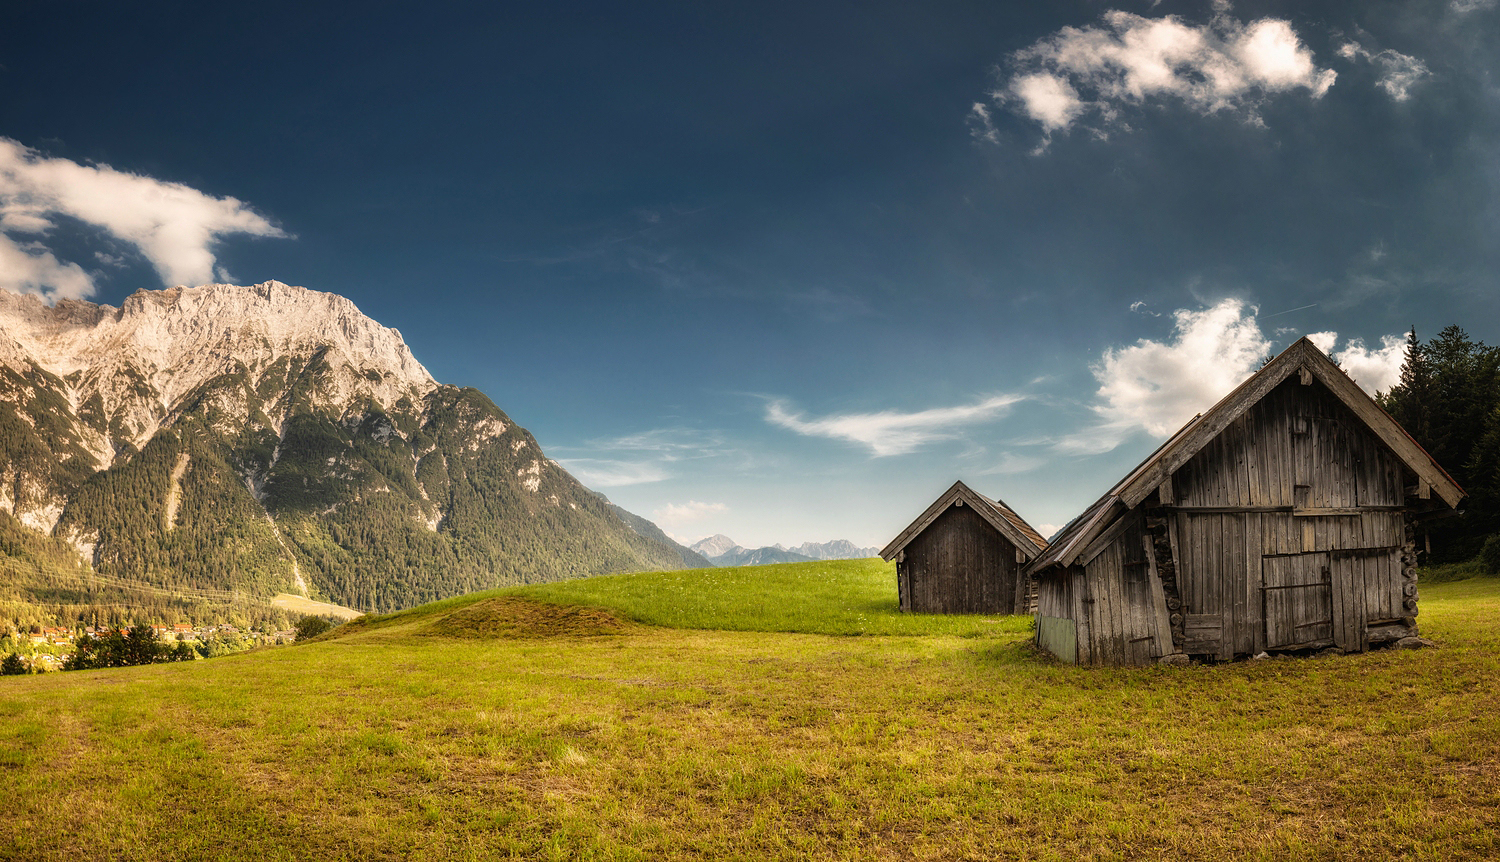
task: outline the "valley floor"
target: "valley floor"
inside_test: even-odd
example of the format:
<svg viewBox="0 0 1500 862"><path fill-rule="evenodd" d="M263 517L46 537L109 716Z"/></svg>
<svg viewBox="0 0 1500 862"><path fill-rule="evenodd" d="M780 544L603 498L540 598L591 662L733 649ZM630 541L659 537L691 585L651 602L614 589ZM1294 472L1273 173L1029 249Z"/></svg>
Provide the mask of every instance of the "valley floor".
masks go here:
<svg viewBox="0 0 1500 862"><path fill-rule="evenodd" d="M1480 579L1423 587L1422 631L1442 647L1320 659L1278 659L1206 667L1090 670L1058 666L1031 651L1024 620L971 620L956 633L846 635L671 629L506 596L403 614L330 640L192 663L0 679L0 856L30 859L759 859L1368 858L1479 859L1500 856L1500 580Z"/></svg>

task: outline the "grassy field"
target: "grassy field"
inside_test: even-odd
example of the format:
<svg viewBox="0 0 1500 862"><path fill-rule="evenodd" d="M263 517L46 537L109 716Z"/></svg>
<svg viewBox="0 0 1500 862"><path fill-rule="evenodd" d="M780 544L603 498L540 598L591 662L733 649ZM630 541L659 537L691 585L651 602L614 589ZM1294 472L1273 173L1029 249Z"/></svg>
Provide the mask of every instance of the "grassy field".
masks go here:
<svg viewBox="0 0 1500 862"><path fill-rule="evenodd" d="M994 859L1224 859L1488 859L1500 852L1500 579L1470 579L1423 587L1422 627L1442 648L1311 660L1281 659L1185 669L1085 670L1053 664L1030 651L1026 619L905 617L894 611L894 576L881 563L859 562L638 575L487 593L347 626L337 638L193 663L0 679L0 858L53 859Z"/></svg>

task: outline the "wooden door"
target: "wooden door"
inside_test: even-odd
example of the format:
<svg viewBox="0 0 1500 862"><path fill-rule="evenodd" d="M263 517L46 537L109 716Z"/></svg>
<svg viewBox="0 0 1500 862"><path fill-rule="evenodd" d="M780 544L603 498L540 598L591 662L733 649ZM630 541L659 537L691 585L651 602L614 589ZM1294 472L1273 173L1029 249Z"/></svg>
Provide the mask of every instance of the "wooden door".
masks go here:
<svg viewBox="0 0 1500 862"><path fill-rule="evenodd" d="M1262 578L1263 614L1267 649L1294 648L1335 637L1336 617L1334 610L1335 587L1328 553L1307 553L1302 554L1267 556L1262 558Z"/></svg>

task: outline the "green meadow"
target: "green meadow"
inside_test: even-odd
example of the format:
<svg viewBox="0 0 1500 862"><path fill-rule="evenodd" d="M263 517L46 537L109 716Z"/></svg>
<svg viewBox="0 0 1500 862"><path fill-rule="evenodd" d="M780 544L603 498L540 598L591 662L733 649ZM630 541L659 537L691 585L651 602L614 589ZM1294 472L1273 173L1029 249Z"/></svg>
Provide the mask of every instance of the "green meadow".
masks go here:
<svg viewBox="0 0 1500 862"><path fill-rule="evenodd" d="M626 575L481 593L347 625L314 642L183 664L0 678L0 858L35 859L1142 859L1485 859L1500 856L1500 579L1473 578L1422 586L1421 628L1439 649L1189 667L1093 670L1059 666L1031 650L1027 618L907 616L896 611L893 569L875 560Z"/></svg>

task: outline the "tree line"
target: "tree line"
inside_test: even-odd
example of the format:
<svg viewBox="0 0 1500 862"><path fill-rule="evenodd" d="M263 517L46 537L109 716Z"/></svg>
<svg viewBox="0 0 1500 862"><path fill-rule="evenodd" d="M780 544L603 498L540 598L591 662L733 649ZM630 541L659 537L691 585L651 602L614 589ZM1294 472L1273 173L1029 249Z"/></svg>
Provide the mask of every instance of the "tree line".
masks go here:
<svg viewBox="0 0 1500 862"><path fill-rule="evenodd" d="M1453 324L1425 343L1419 340L1414 327L1409 333L1399 383L1376 399L1468 494L1458 516L1427 522L1424 527L1432 545L1428 563L1460 562L1477 557L1488 538L1500 536L1500 349L1471 339L1461 327ZM1491 543L1500 551L1500 537Z"/></svg>

